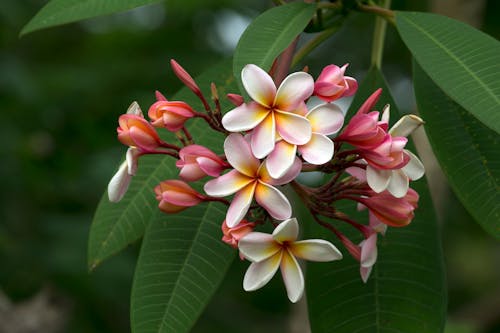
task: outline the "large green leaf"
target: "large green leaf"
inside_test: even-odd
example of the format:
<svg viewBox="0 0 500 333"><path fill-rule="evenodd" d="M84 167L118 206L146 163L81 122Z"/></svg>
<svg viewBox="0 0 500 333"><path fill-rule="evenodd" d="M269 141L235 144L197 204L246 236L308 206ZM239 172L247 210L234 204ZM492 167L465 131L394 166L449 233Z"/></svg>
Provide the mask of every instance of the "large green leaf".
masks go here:
<svg viewBox="0 0 500 333"><path fill-rule="evenodd" d="M500 71L500 42L489 36L463 23L441 16L433 14L410 12L396 12L396 25L402 38L419 64L441 90L490 128L500 134L500 81L497 76Z"/></svg>
<svg viewBox="0 0 500 333"><path fill-rule="evenodd" d="M497 238L500 238L500 138L498 134L474 118L459 105L453 101L426 75L418 64L414 63L414 83L419 111L426 122L425 128L436 156L441 166L457 196L476 221L482 225L485 230Z"/></svg>
<svg viewBox="0 0 500 333"><path fill-rule="evenodd" d="M429 333L442 332L444 325L446 309L446 289L444 284L443 260L438 230L433 207L425 180L421 179L411 185L420 195L419 207L416 211L416 216L409 226L401 228L389 228L385 237L378 236L378 260L367 283L362 282L359 272L359 263L353 259L345 249L343 261L332 263L308 263L306 282L307 294L312 332L316 333L325 332L347 333L358 332L382 332ZM367 96L380 86L389 92L380 71L372 69L360 87L355 99L355 105L360 105ZM313 219L304 214L303 222L306 226L307 238L321 238L330 239L339 244L331 233L314 223ZM357 212L353 202L342 202L335 203L339 209L361 222L367 223L368 217L366 212ZM386 102L391 104L392 121L395 121L399 116L389 95L384 95L378 103L379 111ZM338 220L335 224L344 233L356 241L360 241L358 234Z"/></svg>
<svg viewBox="0 0 500 333"><path fill-rule="evenodd" d="M145 156L140 159L138 174L134 177L127 194L119 203L110 203L105 193L96 211L90 231L88 254L88 263L90 268L94 268L101 262L122 249L142 236L148 224L158 219L153 213L157 211L157 202L154 195L153 189L160 181L171 178L177 178L178 171L174 164L173 159L168 157L164 158ZM234 80L230 72L230 60L213 67L197 79L201 89L209 96L209 82L215 82L219 88L220 96L224 96L228 91L236 91ZM197 142L201 143L217 152L221 152L223 136L207 129L208 125L202 120L193 120L188 123L188 127ZM172 100L184 100L198 110L202 110L201 103L187 88L183 88ZM229 106L224 98L221 105L226 110Z"/></svg>
<svg viewBox="0 0 500 333"><path fill-rule="evenodd" d="M94 17L105 15L128 10L141 6L160 2L162 0L51 0L22 28L20 36L34 31L50 27Z"/></svg>
<svg viewBox="0 0 500 333"><path fill-rule="evenodd" d="M221 204L212 203L189 209L182 214L160 218L150 225L147 230L136 269L132 291L131 310L132 332L145 333L188 332L194 324L222 280L235 255L236 251L221 241L221 224L225 216L225 209Z"/></svg>
<svg viewBox="0 0 500 333"><path fill-rule="evenodd" d="M254 20L247 28L241 37L235 50L233 64L233 71L234 75L238 80L240 91L244 92L241 80L241 71L244 66L248 64L254 64L266 70L269 70L275 58L290 45L293 41L305 28L315 12L316 6L313 4L308 4L301 2L294 2L288 4L273 8L263 13Z"/></svg>

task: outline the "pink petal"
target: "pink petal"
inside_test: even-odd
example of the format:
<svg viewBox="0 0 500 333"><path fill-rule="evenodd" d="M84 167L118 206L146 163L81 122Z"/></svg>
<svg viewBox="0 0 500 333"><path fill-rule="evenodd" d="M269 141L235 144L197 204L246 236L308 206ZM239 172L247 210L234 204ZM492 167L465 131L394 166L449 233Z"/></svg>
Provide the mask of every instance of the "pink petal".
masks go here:
<svg viewBox="0 0 500 333"><path fill-rule="evenodd" d="M179 175L180 178L185 181L189 181L189 182L198 180L206 176L206 174L198 165L194 163L189 163L191 164L184 164L181 168ZM177 167L179 163L176 163ZM176 162L180 162L182 161L178 161Z"/></svg>
<svg viewBox="0 0 500 333"><path fill-rule="evenodd" d="M366 170L362 168L358 167L350 167L345 170L347 173L361 181L366 181ZM363 159L362 161L364 161Z"/></svg>
<svg viewBox="0 0 500 333"><path fill-rule="evenodd" d="M377 193L384 191L387 187L390 181L392 173L392 170L388 170L378 169L368 165L366 168L366 176L367 182L371 189Z"/></svg>
<svg viewBox="0 0 500 333"><path fill-rule="evenodd" d="M259 181L259 182L255 191L255 198L258 204L264 208L272 217L278 220L282 220L290 218L292 211L291 206L287 198L278 190L272 186L266 184Z"/></svg>
<svg viewBox="0 0 500 333"><path fill-rule="evenodd" d="M324 262L342 259L342 255L340 251L331 243L325 240L319 239L311 239L291 243L289 247L290 251L297 257L306 260L320 262Z"/></svg>
<svg viewBox="0 0 500 333"><path fill-rule="evenodd" d="M264 106L271 107L275 98L276 94L276 87L272 79L267 72L266 72L259 67L253 64L249 64L244 67L241 74L242 82L245 89L251 98L258 103Z"/></svg>
<svg viewBox="0 0 500 333"><path fill-rule="evenodd" d="M305 144L310 140L312 131L311 129L311 125L308 120L304 117L294 114L286 112L274 112L276 120L276 128L280 136L286 141L292 144L299 145Z"/></svg>
<svg viewBox="0 0 500 333"><path fill-rule="evenodd" d="M197 157L196 160L201 170L208 175L214 177L218 177L224 168L221 164L214 160L210 158L204 157Z"/></svg>
<svg viewBox="0 0 500 333"><path fill-rule="evenodd" d="M387 187L387 189L393 196L397 198L401 198L405 196L408 190L409 186L409 179L407 175L400 169L398 170L392 170L392 174L390 178L390 181Z"/></svg>
<svg viewBox="0 0 500 333"><path fill-rule="evenodd" d="M242 104L234 109L228 112L223 116L222 120L222 124L227 131L233 132L237 132L250 130L254 128L263 121L266 116L270 111L269 110L254 102L246 104Z"/></svg>
<svg viewBox="0 0 500 333"><path fill-rule="evenodd" d="M226 222L227 226L231 228L237 225L245 216L252 202L256 185L257 184L253 183L248 185L236 193L228 209L226 216Z"/></svg>
<svg viewBox="0 0 500 333"><path fill-rule="evenodd" d="M275 179L282 177L292 166L295 160L297 148L297 146L290 144L283 140L279 140L275 145L274 149L268 156L266 160L266 167L268 171L270 176Z"/></svg>
<svg viewBox="0 0 500 333"><path fill-rule="evenodd" d="M231 171L215 179L209 181L204 185L204 189L207 194L211 196L218 197L222 197L230 195L238 191L252 182L254 179L241 174L236 170L231 170Z"/></svg>
<svg viewBox="0 0 500 333"><path fill-rule="evenodd" d="M356 80L356 79L346 76L344 78L348 86L348 89L344 92L343 97L351 96L355 94L358 88L358 84Z"/></svg>
<svg viewBox="0 0 500 333"><path fill-rule="evenodd" d="M292 111L298 107L300 103L304 101L312 95L314 88L314 80L310 74L303 72L297 72L289 75L283 81L278 89L274 103L274 107L282 111Z"/></svg>
<svg viewBox="0 0 500 333"><path fill-rule="evenodd" d="M411 152L407 150L404 150L404 153L408 155L410 157L409 161L402 169L405 173L411 180L415 180L419 179L423 176L425 172L425 168L421 161L420 161L418 157Z"/></svg>
<svg viewBox="0 0 500 333"><path fill-rule="evenodd" d="M365 114L372 110L376 104L382 92L382 88L379 88L370 96L368 98L359 109L356 114Z"/></svg>
<svg viewBox="0 0 500 333"><path fill-rule="evenodd" d="M283 279L287 292L287 296L292 303L296 303L302 296L304 291L304 278L302 272L298 263L294 256L289 253L289 251L283 251L283 253L280 266Z"/></svg>
<svg viewBox="0 0 500 333"><path fill-rule="evenodd" d="M263 261L259 262L255 262L250 265L245 274L243 282L243 287L245 291L253 291L258 289L262 287L269 282L276 272L280 266L281 261L282 257L283 251L279 251L279 252L267 259Z"/></svg>
<svg viewBox="0 0 500 333"><path fill-rule="evenodd" d="M254 157L251 151L250 146L241 134L234 133L229 135L226 139L224 143L224 149L227 160L234 168L243 174L249 177L254 177L257 175L257 171L260 165L260 161Z"/></svg>
<svg viewBox="0 0 500 333"><path fill-rule="evenodd" d="M290 168L282 177L275 179L270 176L265 164L260 168L259 173L259 178L261 181L270 185L283 185L289 183L293 180L300 174L302 166L302 161L296 156L292 165Z"/></svg>
<svg viewBox="0 0 500 333"><path fill-rule="evenodd" d="M293 242L297 239L298 235L299 229L298 223L296 218L291 218L284 221L277 226L273 232L272 236L274 240L281 243L286 242Z"/></svg>
<svg viewBox="0 0 500 333"><path fill-rule="evenodd" d="M110 202L118 202L122 199L126 192L129 186L131 180L131 176L127 170L128 168L126 160L120 166L118 170L114 176L113 176L108 185L108 197Z"/></svg>
<svg viewBox="0 0 500 333"><path fill-rule="evenodd" d="M270 234L263 233L259 232L250 232L239 240L238 247L240 251L244 256L247 259L253 262L259 262L264 260L272 256L277 252L281 250L281 246L274 240Z"/></svg>
<svg viewBox="0 0 500 333"><path fill-rule="evenodd" d="M374 265L377 259L377 234L375 233L369 237L365 240L360 243L361 250L361 254L360 263L362 267L370 267Z"/></svg>
<svg viewBox="0 0 500 333"><path fill-rule="evenodd" d="M319 165L324 164L331 160L333 156L334 152L334 145L331 139L326 136L322 134L312 132L311 140L307 144L299 146L298 149L302 156L304 160L312 164Z"/></svg>
<svg viewBox="0 0 500 333"><path fill-rule="evenodd" d="M341 109L337 105L328 103L319 105L313 108L306 116L310 123L311 124L312 132L320 133L325 135L329 135L337 133L341 128L344 122L344 115Z"/></svg>
<svg viewBox="0 0 500 333"><path fill-rule="evenodd" d="M255 157L261 159L268 155L274 149L275 143L275 122L274 113L270 113L253 131L251 137L251 149Z"/></svg>

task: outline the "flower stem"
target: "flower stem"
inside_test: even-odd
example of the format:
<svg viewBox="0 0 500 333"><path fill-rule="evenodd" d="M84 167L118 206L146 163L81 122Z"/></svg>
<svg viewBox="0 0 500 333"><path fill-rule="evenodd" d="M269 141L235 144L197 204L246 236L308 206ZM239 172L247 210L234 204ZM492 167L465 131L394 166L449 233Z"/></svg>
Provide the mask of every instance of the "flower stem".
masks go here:
<svg viewBox="0 0 500 333"><path fill-rule="evenodd" d="M325 30L318 34L299 49L293 58L292 61L291 67L293 67L299 63L303 58L311 52L323 42L336 32L341 25L339 21L337 24Z"/></svg>
<svg viewBox="0 0 500 333"><path fill-rule="evenodd" d="M387 22L383 17L377 16L375 22L375 26L374 30L372 50L371 57L371 65L377 69L381 69L382 59L383 55L383 51L385 39ZM385 10L390 7L391 0L384 0L381 9Z"/></svg>

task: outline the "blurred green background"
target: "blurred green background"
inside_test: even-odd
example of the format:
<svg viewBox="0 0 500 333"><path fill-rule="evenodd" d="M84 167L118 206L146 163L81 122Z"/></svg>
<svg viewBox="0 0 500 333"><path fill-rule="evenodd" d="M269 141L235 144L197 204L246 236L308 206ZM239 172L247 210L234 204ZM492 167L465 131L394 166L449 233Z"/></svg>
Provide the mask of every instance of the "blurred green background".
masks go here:
<svg viewBox="0 0 500 333"><path fill-rule="evenodd" d="M146 109L154 100L156 88L169 97L182 86L169 69L169 59L175 58L195 76L222 59L230 56L242 31L253 18L272 5L271 1L230 0L192 1L171 1L122 13L41 31L19 38L19 31L46 2L36 0L1 0L0 5L0 189L0 332L129 332L129 297L138 245L133 246L89 274L86 265L86 243L93 212L125 149L116 138L117 118L134 99ZM500 332L500 245L474 223L444 183L435 193L441 219L449 292L449 321L447 332ZM247 264L236 261L226 279L196 326L193 332L303 332L307 326L304 305L289 306L280 280L276 279L261 292L243 293L241 283ZM361 80L369 65L370 45L373 17L353 13L344 28L307 59L314 75L325 65L350 63L348 74ZM395 9L431 10L462 19L497 38L500 34L500 1L392 1ZM388 28L384 69L401 110L408 112L414 109L410 77L411 58L392 28ZM35 329L21 330L31 324Z"/></svg>

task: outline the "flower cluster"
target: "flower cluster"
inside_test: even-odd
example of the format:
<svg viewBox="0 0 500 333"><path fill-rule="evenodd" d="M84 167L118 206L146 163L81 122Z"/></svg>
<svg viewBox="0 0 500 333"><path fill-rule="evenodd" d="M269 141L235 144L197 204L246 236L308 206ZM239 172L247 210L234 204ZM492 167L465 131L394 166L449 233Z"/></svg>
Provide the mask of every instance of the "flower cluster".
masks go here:
<svg viewBox="0 0 500 333"><path fill-rule="evenodd" d="M137 103L133 103L127 113L119 117L118 138L128 149L125 160L108 185L109 200L116 202L124 196L132 176L136 173L139 158L146 154L164 154L175 158L180 178L162 181L154 190L161 210L166 213L175 213L207 201L216 201L227 206L226 218L222 222L223 242L239 250L241 258L251 262L243 280L243 288L248 291L259 289L269 281L280 267L289 300L296 303L304 292L304 278L296 258L322 262L342 259L342 254L330 241L318 239L298 241L299 223L293 216L293 207L283 189L287 183L296 192L310 211L311 220L300 223L317 223L331 231L334 236L360 264L361 279L366 282L377 259L377 234L385 235L388 226L401 227L411 223L418 201L418 194L409 187L410 182L423 176L424 168L416 156L405 148L408 135L424 122L414 114L402 117L389 129L389 105L385 106L381 113L374 110L381 93L380 89L374 92L344 126L344 112L333 102L356 93L357 81L345 75L347 66L326 65L316 80L306 71L291 73L277 86L273 77L254 64L245 65L241 73L242 83L251 100L247 101L240 95L232 93L226 96L235 108L222 114L216 86L212 84L211 89L215 107L211 107L193 78L177 62L171 61L173 72L201 101L206 110L199 112L183 101L169 101L157 91L156 100L148 110L149 121L143 115ZM224 134L223 154L219 155L195 140L184 124L191 118L202 118L210 129ZM360 223L337 209L335 203L340 200L354 201L360 210L368 209L368 223ZM301 172L318 171L330 175L330 180L318 187L308 187L295 179ZM361 238L354 241L342 233L337 226L339 222L348 224L359 230ZM162 128L175 134L180 144L163 141L157 131ZM271 235L256 230L267 222L275 228ZM188 182L201 181L205 194L198 192ZM322 104L311 107L311 100L320 100Z"/></svg>

